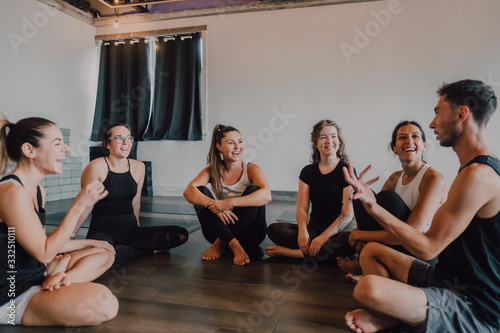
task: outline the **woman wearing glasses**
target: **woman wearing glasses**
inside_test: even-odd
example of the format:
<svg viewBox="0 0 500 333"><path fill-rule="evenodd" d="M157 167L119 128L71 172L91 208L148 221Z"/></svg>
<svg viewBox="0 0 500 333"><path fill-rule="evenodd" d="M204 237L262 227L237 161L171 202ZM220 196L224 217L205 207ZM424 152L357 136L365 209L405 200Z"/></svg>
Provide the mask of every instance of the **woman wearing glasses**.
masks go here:
<svg viewBox="0 0 500 333"><path fill-rule="evenodd" d="M95 204L92 213L92 217L87 238L107 241L115 247L116 254L114 266L178 246L186 242L188 238L188 231L181 227L173 226L141 227L139 223L140 199L145 173L145 165L140 161L128 159L132 145L133 139L130 128L123 124L113 124L104 132L102 144L109 152L109 156L92 160L82 173L81 182L82 188L93 181L98 180L102 182L109 193L107 197ZM79 223L83 223L83 218Z"/></svg>

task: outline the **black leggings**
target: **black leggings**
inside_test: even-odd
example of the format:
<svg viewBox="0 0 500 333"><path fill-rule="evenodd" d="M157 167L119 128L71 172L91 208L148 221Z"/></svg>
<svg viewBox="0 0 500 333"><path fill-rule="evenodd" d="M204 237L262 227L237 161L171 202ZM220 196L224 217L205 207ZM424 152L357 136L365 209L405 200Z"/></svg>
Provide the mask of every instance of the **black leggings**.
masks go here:
<svg viewBox="0 0 500 333"><path fill-rule="evenodd" d="M222 222L217 215L213 214L208 208L198 205L194 205L195 210L201 225L202 232L206 240L211 243L214 243L216 239L220 239L223 243L228 244L234 237L238 240L242 247L256 246L262 243L266 236L266 229L267 225L265 213L265 206L253 207L235 207L232 212L239 218L235 223L227 225ZM244 196L256 191L260 188L255 185L249 185L241 195ZM209 198L214 199L213 195L207 187L199 185L198 189Z"/></svg>
<svg viewBox="0 0 500 333"><path fill-rule="evenodd" d="M335 261L337 256L349 256L354 254L355 252L353 248L349 246L348 239L350 231L342 231L329 239L322 247L315 257L318 262L330 263ZM267 232L269 238L277 245L291 249L299 249L298 238L298 225L291 223L273 223L268 227ZM311 241L322 233L326 228L312 219L310 219L307 228Z"/></svg>
<svg viewBox="0 0 500 333"><path fill-rule="evenodd" d="M127 215L113 216L108 217L104 216L93 217L89 231L87 235L87 239L93 239L107 241L115 248L116 254L113 266L121 265L127 262L147 256L152 255L155 250L167 250L181 245L187 241L189 234L185 228L174 226L138 227L136 218L134 214L125 214Z"/></svg>
<svg viewBox="0 0 500 333"><path fill-rule="evenodd" d="M377 203L401 221L406 222L411 214L411 210L397 193L392 191L382 191L375 195ZM354 200L353 205L356 219L359 230L372 231L385 230L366 210L360 200ZM386 245L400 252L413 256L407 249L400 245ZM437 258L425 262L433 265L437 264Z"/></svg>

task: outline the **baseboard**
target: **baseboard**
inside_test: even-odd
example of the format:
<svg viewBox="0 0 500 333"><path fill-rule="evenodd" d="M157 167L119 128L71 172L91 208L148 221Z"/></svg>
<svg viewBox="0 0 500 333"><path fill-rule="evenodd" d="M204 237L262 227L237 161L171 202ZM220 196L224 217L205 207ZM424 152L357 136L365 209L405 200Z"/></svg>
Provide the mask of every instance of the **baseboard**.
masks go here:
<svg viewBox="0 0 500 333"><path fill-rule="evenodd" d="M182 196L185 188L183 187L157 186L153 186L153 196L168 196L177 197ZM275 201L297 201L298 195L298 191L271 191L272 195L272 199Z"/></svg>

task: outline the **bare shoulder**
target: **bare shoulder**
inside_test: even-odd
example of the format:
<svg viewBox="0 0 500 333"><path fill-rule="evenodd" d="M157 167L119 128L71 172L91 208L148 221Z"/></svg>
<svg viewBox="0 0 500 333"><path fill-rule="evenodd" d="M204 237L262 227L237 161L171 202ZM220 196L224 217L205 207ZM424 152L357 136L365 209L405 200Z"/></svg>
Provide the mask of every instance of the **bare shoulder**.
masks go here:
<svg viewBox="0 0 500 333"><path fill-rule="evenodd" d="M393 191L397 183L403 172L403 170L399 170L399 171L394 172L386 181L384 185L382 190L391 190Z"/></svg>
<svg viewBox="0 0 500 333"><path fill-rule="evenodd" d="M31 204L32 200L29 193L25 190L23 186L16 182L6 182L0 186L0 214L4 217L6 210L10 209L26 202Z"/></svg>
<svg viewBox="0 0 500 333"><path fill-rule="evenodd" d="M262 169L259 166L253 163L249 162L247 166L247 170L250 171L259 171Z"/></svg>
<svg viewBox="0 0 500 333"><path fill-rule="evenodd" d="M422 183L432 183L434 184L445 185L445 179L443 175L435 169L431 167L429 167L423 176L422 181Z"/></svg>
<svg viewBox="0 0 500 333"><path fill-rule="evenodd" d="M82 185L90 182L96 180L104 181L107 175L108 171L108 167L104 158L98 158L91 161L85 168L82 173Z"/></svg>
<svg viewBox="0 0 500 333"><path fill-rule="evenodd" d="M107 171L108 168L105 160L103 159L105 158L97 158L91 161L90 161L84 171L87 170L91 172Z"/></svg>
<svg viewBox="0 0 500 333"><path fill-rule="evenodd" d="M497 186L500 182L500 177L493 168L489 166L484 164L474 163L461 170L456 178L456 182L465 183L469 185L474 184L478 184L475 186L480 186L489 187L493 188L500 192L500 188Z"/></svg>
<svg viewBox="0 0 500 333"><path fill-rule="evenodd" d="M252 176L258 176L262 175L263 177L263 172L261 168L257 165L253 163L248 163L247 167L247 171L250 178L252 178Z"/></svg>
<svg viewBox="0 0 500 333"><path fill-rule="evenodd" d="M129 159L131 167L132 168L137 169L139 171L143 171L145 170L145 166L144 162L136 160Z"/></svg>

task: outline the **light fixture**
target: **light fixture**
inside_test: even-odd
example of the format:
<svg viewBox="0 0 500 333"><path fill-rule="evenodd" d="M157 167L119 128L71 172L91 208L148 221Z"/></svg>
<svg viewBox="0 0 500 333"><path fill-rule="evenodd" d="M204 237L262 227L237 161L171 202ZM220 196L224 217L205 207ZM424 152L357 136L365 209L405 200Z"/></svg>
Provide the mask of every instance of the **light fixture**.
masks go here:
<svg viewBox="0 0 500 333"><path fill-rule="evenodd" d="M115 8L115 21L114 25L116 29L117 28L119 27L118 18L118 10L119 9Z"/></svg>

